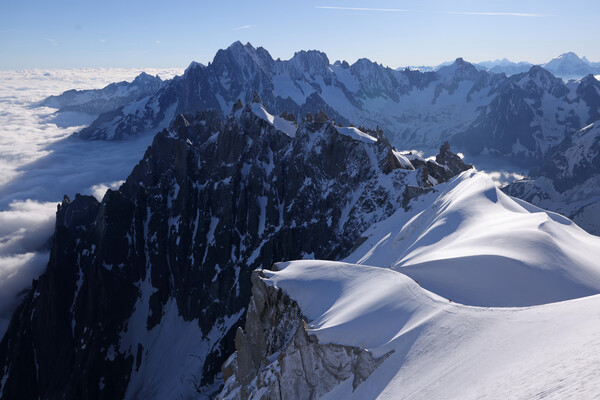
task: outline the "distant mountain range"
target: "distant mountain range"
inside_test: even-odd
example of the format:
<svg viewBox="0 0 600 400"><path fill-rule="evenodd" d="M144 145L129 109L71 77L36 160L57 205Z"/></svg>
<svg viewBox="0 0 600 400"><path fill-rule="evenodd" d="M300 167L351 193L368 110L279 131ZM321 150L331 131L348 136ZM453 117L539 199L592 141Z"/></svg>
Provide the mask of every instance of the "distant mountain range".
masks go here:
<svg viewBox="0 0 600 400"><path fill-rule="evenodd" d="M147 79L138 79L114 95L110 86L95 92L69 92L46 101L60 104L64 110L83 109L96 112L100 116L89 126L78 133L80 137L92 140L120 140L133 135L145 134L168 127L176 114L215 109L222 117L229 114L237 101L249 102L256 91L260 96L267 110L275 115L288 111L298 119L322 111L339 123L383 130L394 146L405 149L416 148L433 150L448 140L457 150L473 154L488 154L531 164L542 158L549 148L559 143L568 135L595 121L594 117L600 104L600 83L590 75L584 80L565 83L543 67L533 66L518 74L510 76L483 70L461 59L430 72L391 69L364 58L351 65L345 62L330 63L326 54L318 51L299 51L289 60L274 60L264 48L236 42L226 49L218 51L212 62L207 65L192 62L183 75L164 82ZM145 82L147 87L140 89L139 81ZM90 98L102 100L91 103ZM507 63L500 62L492 69ZM557 68L564 64L556 61Z"/></svg>
<svg viewBox="0 0 600 400"><path fill-rule="evenodd" d="M568 52L556 57L546 63L540 65L554 75L565 80L579 79L589 74L597 75L600 74L600 62L591 62L584 56L581 58L572 52ZM508 76L514 75L528 71L534 64L525 61L519 62L514 62L504 58L502 59L473 63L473 65L482 70L497 73L504 73ZM425 72L435 71L443 67L451 64L453 62L446 62L436 66L415 66L399 68L401 70L406 68L419 70Z"/></svg>

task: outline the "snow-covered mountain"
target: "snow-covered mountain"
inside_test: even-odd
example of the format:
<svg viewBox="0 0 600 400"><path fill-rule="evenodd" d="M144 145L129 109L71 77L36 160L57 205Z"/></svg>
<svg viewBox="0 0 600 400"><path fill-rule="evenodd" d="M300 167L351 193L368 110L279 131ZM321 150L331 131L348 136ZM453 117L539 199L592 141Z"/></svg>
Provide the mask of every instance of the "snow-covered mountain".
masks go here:
<svg viewBox="0 0 600 400"><path fill-rule="evenodd" d="M593 123L568 137L551 151L540 168L535 168L531 173L532 177L512 183L503 189L506 193L520 198L544 208L555 211L568 216L588 231L600 236L600 123Z"/></svg>
<svg viewBox="0 0 600 400"><path fill-rule="evenodd" d="M600 238L588 234L567 219L512 198L499 191L487 176L469 171L411 202L415 216L399 211L365 232L365 242L346 260L350 263L309 260L280 263L271 271L256 271L253 277L253 293L244 330L237 331L236 351L223 367L227 383L219 399L242 399L266 393L272 398L290 399L441 398L449 399L502 398L532 398L542 393L549 398L592 398L600 393L600 383L589 369L600 361L600 325L595 310L600 304Z"/></svg>
<svg viewBox="0 0 600 400"><path fill-rule="evenodd" d="M503 73L510 76L526 72L534 65L526 61L518 62L513 62L505 58L497 60L480 62L473 64L481 69L491 72L496 73Z"/></svg>
<svg viewBox="0 0 600 400"><path fill-rule="evenodd" d="M584 56L580 58L573 52L567 52L556 57L545 63L539 65L551 72L552 74L565 80L576 79L580 79L585 76L591 74L595 75L600 74L600 62L591 62ZM501 59L472 63L478 68L482 70L494 73L503 73L509 76L527 72L534 64L525 61L517 62L510 61L506 58ZM439 69L452 63L446 62L436 66L429 66L407 67L406 68L414 69L425 72L426 71L431 72L439 70ZM402 70L405 68L399 68L396 70Z"/></svg>
<svg viewBox="0 0 600 400"><path fill-rule="evenodd" d="M591 74L595 75L600 73L600 63L592 63L584 57L580 59L574 52L568 52L554 58L542 66L559 78L560 77L565 80L574 79L579 79L587 75Z"/></svg>
<svg viewBox="0 0 600 400"><path fill-rule="evenodd" d="M40 105L59 109L59 112L71 111L84 112L90 114L100 114L112 111L128 104L140 101L145 98L155 94L163 85L164 82L157 76L154 77L142 72L131 82L124 81L110 84L102 89L94 90L70 90L56 96L51 96L43 100Z"/></svg>
<svg viewBox="0 0 600 400"><path fill-rule="evenodd" d="M237 326L243 323L251 288L250 276L253 268L267 268L277 261L304 258L340 259L351 253L363 231L407 205L414 197L432 190L433 186L468 168L445 144L435 162L396 151L379 131L365 131L333 124L322 112L297 123L291 114L271 115L255 93L251 104L234 103L233 113L224 120L213 110L178 116L171 127L158 133L145 155L119 190L108 190L101 202L90 196L67 197L59 207L48 269L24 296L0 344L0 399L78 398L182 398L212 395L221 385L220 367L233 350Z"/></svg>
<svg viewBox="0 0 600 400"><path fill-rule="evenodd" d="M476 120L461 133L455 135L452 142L472 154L495 153L505 155L513 154L525 158L539 159L552 147L557 145L568 135L596 120L600 106L600 83L593 76L589 75L580 81L566 84L541 67L535 65L527 72L510 77L495 91L495 95L490 104L483 109Z"/></svg>
<svg viewBox="0 0 600 400"><path fill-rule="evenodd" d="M573 79L580 79L587 75L591 74L595 75L600 73L600 63L591 63L585 56L581 58L571 51L558 56L547 62L539 65L550 72L555 76L567 81ZM479 68L490 72L499 73L504 73L508 76L526 72L534 65L527 62L513 62L505 58L504 59L492 61L486 61L474 64Z"/></svg>
<svg viewBox="0 0 600 400"><path fill-rule="evenodd" d="M115 140L167 127L176 114L213 109L223 116L227 115L237 100L250 101L255 90L261 96L268 112L276 115L286 111L300 119L308 113L324 112L339 123L366 127L371 129L382 128L393 144L399 148L435 149L448 140L459 150L475 154L488 153L531 162L542 157L546 150L561 141L564 137L588 124L587 114L596 109L600 103L597 96L582 97L578 95L578 81L567 85L539 67L532 67L528 72L508 77L504 75L482 71L460 58L434 72L425 72L406 70L396 71L362 58L352 65L342 61L331 64L324 53L316 51L300 51L289 60L273 60L266 50L237 42L217 53L213 61L206 66L193 62L183 74L168 82L153 95L104 114L78 134L83 138Z"/></svg>

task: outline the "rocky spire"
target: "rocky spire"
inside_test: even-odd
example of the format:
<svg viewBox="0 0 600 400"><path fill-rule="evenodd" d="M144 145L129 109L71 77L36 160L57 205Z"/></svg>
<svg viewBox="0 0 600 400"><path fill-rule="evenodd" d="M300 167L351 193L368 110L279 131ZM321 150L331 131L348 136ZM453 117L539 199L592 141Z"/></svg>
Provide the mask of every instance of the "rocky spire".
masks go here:
<svg viewBox="0 0 600 400"><path fill-rule="evenodd" d="M465 164L459 156L451 151L449 142L447 140L440 148L439 154L436 157L436 162L447 167L453 175L457 174L463 171L473 168L473 166L469 164Z"/></svg>
<svg viewBox="0 0 600 400"><path fill-rule="evenodd" d="M258 103L262 104L262 101L257 91L254 91L253 93L251 102L254 103Z"/></svg>
<svg viewBox="0 0 600 400"><path fill-rule="evenodd" d="M234 105L233 105L232 109L232 113L236 113L235 112L242 109L243 108L243 104L241 100L241 99L238 98Z"/></svg>

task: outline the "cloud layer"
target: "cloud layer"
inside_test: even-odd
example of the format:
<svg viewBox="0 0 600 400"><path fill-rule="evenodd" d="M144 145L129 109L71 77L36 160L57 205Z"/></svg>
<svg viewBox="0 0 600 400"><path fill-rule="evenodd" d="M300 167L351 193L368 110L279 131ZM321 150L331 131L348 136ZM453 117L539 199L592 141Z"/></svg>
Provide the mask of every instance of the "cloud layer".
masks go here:
<svg viewBox="0 0 600 400"><path fill-rule="evenodd" d="M0 71L0 172L0 270L0 338L4 334L10 315L18 303L18 293L29 286L32 280L45 270L48 259L48 243L53 231L56 206L62 199L64 194L72 196L76 193L91 194L98 198L102 197L107 188L116 188L126 178L151 141L153 134L134 140L119 143L87 142L68 137L74 132L92 121L93 116L77 113L54 114L54 109L39 107L34 105L49 95L58 94L70 89L84 89L101 88L112 82L132 79L142 71L165 78L182 73L182 69L126 69L114 68L107 69Z"/></svg>

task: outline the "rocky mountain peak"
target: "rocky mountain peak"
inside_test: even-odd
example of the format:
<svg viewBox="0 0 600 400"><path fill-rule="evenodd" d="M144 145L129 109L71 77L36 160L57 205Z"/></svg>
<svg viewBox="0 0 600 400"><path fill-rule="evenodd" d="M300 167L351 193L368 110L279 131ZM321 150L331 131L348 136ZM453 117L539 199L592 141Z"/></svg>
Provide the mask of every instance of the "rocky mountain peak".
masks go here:
<svg viewBox="0 0 600 400"><path fill-rule="evenodd" d="M437 74L438 74L447 80L454 80L456 81L469 80L473 81L477 79L477 77L481 75L485 75L485 72L479 70L472 64L459 57L452 64L442 67L437 70Z"/></svg>
<svg viewBox="0 0 600 400"><path fill-rule="evenodd" d="M234 113L243 108L243 104L241 100L241 99L238 98L234 104L232 108L232 113Z"/></svg>
<svg viewBox="0 0 600 400"><path fill-rule="evenodd" d="M178 114L175 118L171 126L173 130L181 130L186 128L190 126L190 123L184 114Z"/></svg>
<svg viewBox="0 0 600 400"><path fill-rule="evenodd" d="M546 64L546 66L555 64L559 64L572 66L586 64L576 53L572 52L566 52L554 58Z"/></svg>
<svg viewBox="0 0 600 400"><path fill-rule="evenodd" d="M589 73L597 73L598 69L588 61L580 58L574 52L569 52L561 55L544 64L544 68L545 68L554 74L561 77L566 80L577 78Z"/></svg>
<svg viewBox="0 0 600 400"><path fill-rule="evenodd" d="M91 223L98 213L99 208L99 204L95 197L91 196L83 196L77 193L73 202L66 194L61 204L57 206L56 226L64 226L70 228L74 228L78 226L85 226Z"/></svg>
<svg viewBox="0 0 600 400"><path fill-rule="evenodd" d="M533 79L549 81L555 80L556 79L548 70L543 67L539 65L533 65L529 70L527 73L527 76Z"/></svg>
<svg viewBox="0 0 600 400"><path fill-rule="evenodd" d="M162 83L161 77L157 76L152 76L146 73L147 72L142 72L134 79L132 83L135 84L139 85L148 84L158 84Z"/></svg>
<svg viewBox="0 0 600 400"><path fill-rule="evenodd" d="M459 173L473 168L473 166L464 162L460 156L456 154L451 151L449 142L447 140L440 148L438 155L436 155L436 162L447 167L453 175L459 174Z"/></svg>
<svg viewBox="0 0 600 400"><path fill-rule="evenodd" d="M556 97L564 96L568 91L563 82L562 79L555 77L553 74L543 67L538 65L533 65L527 73L516 75L508 79L513 79L518 82L520 86L531 92L536 92L538 97L543 92L549 93Z"/></svg>
<svg viewBox="0 0 600 400"><path fill-rule="evenodd" d="M185 76L186 75L190 72L196 69L203 68L205 68L206 67L202 64L195 61L192 61L189 65L185 70L183 75Z"/></svg>
<svg viewBox="0 0 600 400"><path fill-rule="evenodd" d="M327 76L329 72L329 59L325 53L315 50L310 50L306 51L302 50L303 51L296 52L293 57L289 61L289 63L295 71L295 76L302 77L306 74L311 75Z"/></svg>
<svg viewBox="0 0 600 400"><path fill-rule="evenodd" d="M348 69L350 66L348 62L344 60L343 61L337 60L336 60L334 64L334 66L339 66L345 69Z"/></svg>
<svg viewBox="0 0 600 400"><path fill-rule="evenodd" d="M327 55L323 52L316 50L303 50L295 53L290 61L305 64L329 65L329 60Z"/></svg>
<svg viewBox="0 0 600 400"><path fill-rule="evenodd" d="M254 103L262 104L262 101L258 93L259 92L254 91L252 97L251 102Z"/></svg>
<svg viewBox="0 0 600 400"><path fill-rule="evenodd" d="M597 85L600 83L593 74L589 74L585 76L580 80L580 86L584 86L583 87L591 85Z"/></svg>
<svg viewBox="0 0 600 400"><path fill-rule="evenodd" d="M274 61L268 52L263 47L255 48L249 42L244 45L240 41L236 41L226 49L217 51L212 63L215 68L220 71L224 69L224 68L228 70L236 67L242 69L253 68L257 67L266 71L269 71L272 67Z"/></svg>

